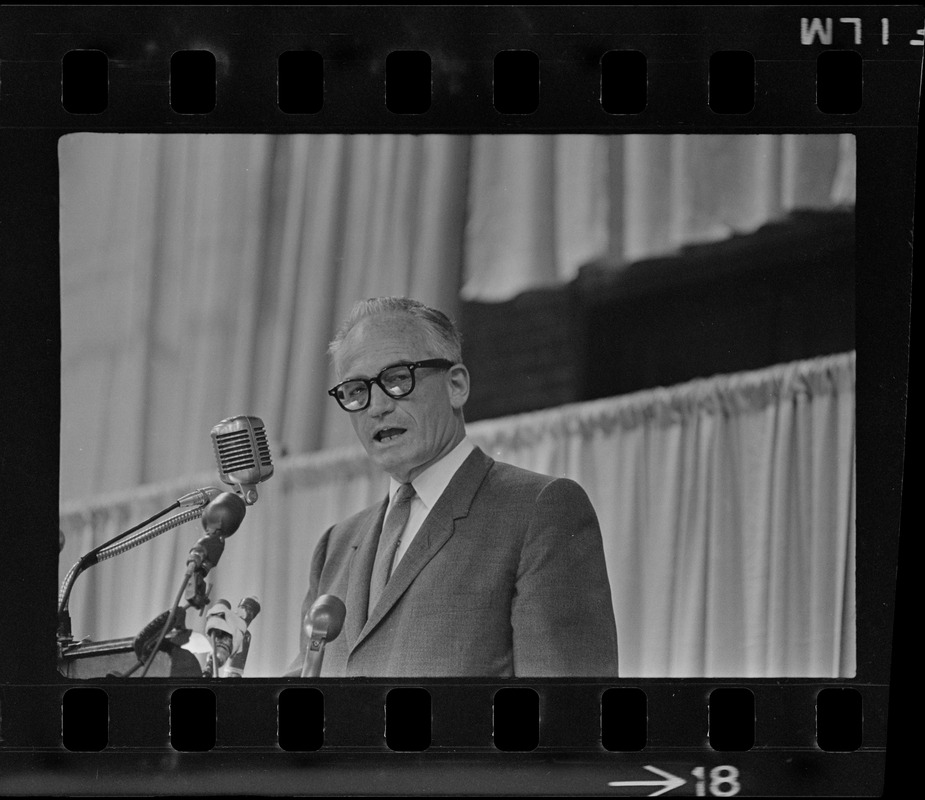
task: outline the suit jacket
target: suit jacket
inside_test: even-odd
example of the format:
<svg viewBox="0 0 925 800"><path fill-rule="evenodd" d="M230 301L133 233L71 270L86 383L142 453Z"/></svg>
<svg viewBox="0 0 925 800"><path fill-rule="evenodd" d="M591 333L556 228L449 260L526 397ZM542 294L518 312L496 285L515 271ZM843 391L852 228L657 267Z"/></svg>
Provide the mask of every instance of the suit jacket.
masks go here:
<svg viewBox="0 0 925 800"><path fill-rule="evenodd" d="M312 558L309 589L303 604L302 618L319 595L332 594L344 600L347 611L342 633L325 647L321 677L379 676L394 677L617 676L616 629L599 525L588 496L576 482L538 474L493 460L476 447L455 474L396 567L377 606L367 620L370 575L388 500L369 508L326 530ZM308 639L303 629L300 655L291 665L298 675Z"/></svg>

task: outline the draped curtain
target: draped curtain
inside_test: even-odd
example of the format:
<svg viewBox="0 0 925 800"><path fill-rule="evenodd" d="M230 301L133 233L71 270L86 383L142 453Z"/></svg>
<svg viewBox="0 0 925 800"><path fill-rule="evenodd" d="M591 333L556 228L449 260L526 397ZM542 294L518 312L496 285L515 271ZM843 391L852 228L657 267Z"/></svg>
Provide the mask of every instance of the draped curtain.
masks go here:
<svg viewBox="0 0 925 800"><path fill-rule="evenodd" d="M643 677L852 677L855 673L854 542L855 423L855 358L849 353L473 424L469 435L493 457L546 473L574 478L586 488L600 518L620 643L621 675ZM213 601L223 596L232 602L256 592L262 604L245 675L253 677L279 676L298 649L300 609L314 545L327 526L384 497L387 484L358 448L352 447L278 459L275 476L259 487L260 499L228 542L220 565L211 573ZM95 567L78 580L70 602L75 636L101 639L131 636L169 604L179 586L187 552L201 532L195 522ZM214 470L169 483L64 505L61 519L67 542L61 561L61 575L83 553L151 514L194 486L215 484ZM200 630L203 620L190 611L187 623Z"/></svg>
<svg viewBox="0 0 925 800"><path fill-rule="evenodd" d="M792 208L854 201L853 136L596 136L230 135L71 134L60 141L62 333L61 499L68 500L154 483L209 468L208 429L227 416L249 412L265 419L274 454L295 454L348 445L354 440L348 424L324 393L333 380L324 350L354 300L381 294L411 295L453 314L461 299L501 300L534 286L570 280L584 262L602 258L617 265L700 241L749 231Z"/></svg>
<svg viewBox="0 0 925 800"><path fill-rule="evenodd" d="M474 142L463 298L481 301L506 301L526 288L571 280L582 264L599 259L615 266L676 251L684 245L725 239L730 235L747 233L793 209L853 205L855 198L854 136L773 136L647 135L633 134L622 136L478 136Z"/></svg>
<svg viewBox="0 0 925 800"><path fill-rule="evenodd" d="M220 419L239 413L257 413L267 421L274 452L304 452L350 441L350 426L321 399L332 380L325 349L334 329L357 298L406 293L452 312L456 305L461 272L468 141L465 137L223 136L65 136L60 147L62 202L62 498L74 497L156 481L205 468L209 454L192 445Z"/></svg>

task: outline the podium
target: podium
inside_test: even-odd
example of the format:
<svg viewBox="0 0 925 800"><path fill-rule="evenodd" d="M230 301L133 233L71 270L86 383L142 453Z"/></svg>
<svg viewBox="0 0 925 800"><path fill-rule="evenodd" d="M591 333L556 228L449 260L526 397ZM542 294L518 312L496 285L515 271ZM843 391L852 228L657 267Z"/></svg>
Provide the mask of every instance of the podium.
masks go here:
<svg viewBox="0 0 925 800"><path fill-rule="evenodd" d="M87 641L76 642L64 648L58 661L58 670L64 677L74 679L92 679L105 677L112 672L125 673L136 664L137 660L134 649L132 637L97 642ZM201 678L203 670L194 654L166 639L156 655L146 677L190 677Z"/></svg>

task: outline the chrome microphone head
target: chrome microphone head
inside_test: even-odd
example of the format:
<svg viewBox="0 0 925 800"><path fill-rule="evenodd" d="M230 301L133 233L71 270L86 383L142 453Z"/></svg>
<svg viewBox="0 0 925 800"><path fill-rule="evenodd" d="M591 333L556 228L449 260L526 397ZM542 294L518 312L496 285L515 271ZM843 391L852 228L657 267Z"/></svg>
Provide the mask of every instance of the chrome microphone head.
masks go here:
<svg viewBox="0 0 925 800"><path fill-rule="evenodd" d="M234 487L249 506L257 500L256 484L269 478L274 472L265 428L262 419L252 416L241 415L223 420L211 429L211 437L221 480Z"/></svg>

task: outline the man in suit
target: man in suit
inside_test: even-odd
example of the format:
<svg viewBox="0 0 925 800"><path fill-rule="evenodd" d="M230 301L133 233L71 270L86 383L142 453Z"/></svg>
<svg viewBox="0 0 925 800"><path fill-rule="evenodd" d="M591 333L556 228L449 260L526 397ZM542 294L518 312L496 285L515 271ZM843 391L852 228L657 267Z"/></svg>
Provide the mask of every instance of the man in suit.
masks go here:
<svg viewBox="0 0 925 800"><path fill-rule="evenodd" d="M495 461L466 439L463 409L469 393L469 374L462 362L460 336L446 315L408 298L378 298L357 303L329 348L339 383L329 392L347 414L369 457L391 477L389 498L328 529L318 543L311 563L310 586L302 608L303 619L317 597L329 593L344 600L347 611L341 635L325 647L321 676L436 677L617 676L616 630L598 520L586 494L574 481L546 476ZM293 664L298 675L308 639L303 625L302 652Z"/></svg>

